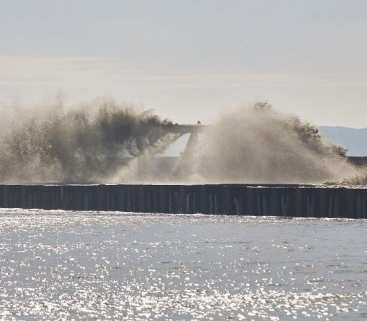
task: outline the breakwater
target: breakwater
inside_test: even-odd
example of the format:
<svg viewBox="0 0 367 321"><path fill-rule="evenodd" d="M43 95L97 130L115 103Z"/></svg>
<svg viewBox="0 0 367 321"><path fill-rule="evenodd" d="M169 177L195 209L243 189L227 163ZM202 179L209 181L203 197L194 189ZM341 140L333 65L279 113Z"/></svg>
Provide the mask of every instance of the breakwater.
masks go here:
<svg viewBox="0 0 367 321"><path fill-rule="evenodd" d="M357 188L287 185L251 185L220 184L216 185L0 185L0 208L27 208L52 209L117 211L151 213L194 213L240 215L296 217L332 217L355 218L367 218L367 189Z"/></svg>

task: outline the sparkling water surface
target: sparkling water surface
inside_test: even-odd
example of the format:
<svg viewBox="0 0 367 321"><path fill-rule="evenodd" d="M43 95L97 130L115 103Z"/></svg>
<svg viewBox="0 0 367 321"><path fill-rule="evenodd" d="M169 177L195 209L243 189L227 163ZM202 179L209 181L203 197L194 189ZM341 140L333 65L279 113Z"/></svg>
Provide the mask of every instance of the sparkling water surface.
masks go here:
<svg viewBox="0 0 367 321"><path fill-rule="evenodd" d="M0 320L173 320L342 320L367 320L367 220L286 219L225 216L181 215L149 215L118 213L77 212L2 209L0 213Z"/></svg>

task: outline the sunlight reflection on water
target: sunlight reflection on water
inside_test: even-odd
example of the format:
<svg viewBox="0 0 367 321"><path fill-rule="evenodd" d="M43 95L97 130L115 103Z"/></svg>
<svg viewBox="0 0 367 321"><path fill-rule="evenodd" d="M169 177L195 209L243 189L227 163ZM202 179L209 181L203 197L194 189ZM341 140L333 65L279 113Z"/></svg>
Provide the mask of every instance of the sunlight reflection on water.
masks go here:
<svg viewBox="0 0 367 321"><path fill-rule="evenodd" d="M0 213L0 271L1 275L0 298L0 320L219 320L365 320L367 316L367 220L291 219L193 215L151 215L112 213L23 210L2 209Z"/></svg>

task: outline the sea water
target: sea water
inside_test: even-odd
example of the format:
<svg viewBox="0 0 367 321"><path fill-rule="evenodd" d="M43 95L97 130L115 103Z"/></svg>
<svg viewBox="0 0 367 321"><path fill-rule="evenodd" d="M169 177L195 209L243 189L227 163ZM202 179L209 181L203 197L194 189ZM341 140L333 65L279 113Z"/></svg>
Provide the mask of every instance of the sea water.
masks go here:
<svg viewBox="0 0 367 321"><path fill-rule="evenodd" d="M367 220L295 219L279 219L272 217L211 216L203 215L146 215L134 213L46 211L37 210L1 209L0 215L0 320L174 320L341 320L367 320Z"/></svg>

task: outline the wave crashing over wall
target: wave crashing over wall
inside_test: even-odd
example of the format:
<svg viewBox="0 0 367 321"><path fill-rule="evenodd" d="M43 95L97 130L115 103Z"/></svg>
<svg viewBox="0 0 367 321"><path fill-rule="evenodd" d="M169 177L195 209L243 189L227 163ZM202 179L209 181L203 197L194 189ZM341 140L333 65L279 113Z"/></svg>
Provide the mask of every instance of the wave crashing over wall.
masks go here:
<svg viewBox="0 0 367 321"><path fill-rule="evenodd" d="M358 175L357 170L346 161L345 150L324 140L314 126L300 121L297 117L283 114L272 109L270 105L260 103L223 114L214 125L197 127L192 135L196 135L195 141L185 151L180 159L176 159L173 167L161 167L162 173L157 172L156 165L160 153L183 133L177 129L179 125L162 119L151 111L138 110L131 106L118 104L112 101L97 101L74 108L67 109L61 103L44 108L31 110L25 109L13 115L0 133L0 182L5 183L41 183L45 182L62 183L134 183L139 182L152 183L162 181L162 176L166 182L197 183L321 183L327 181L337 181Z"/></svg>

